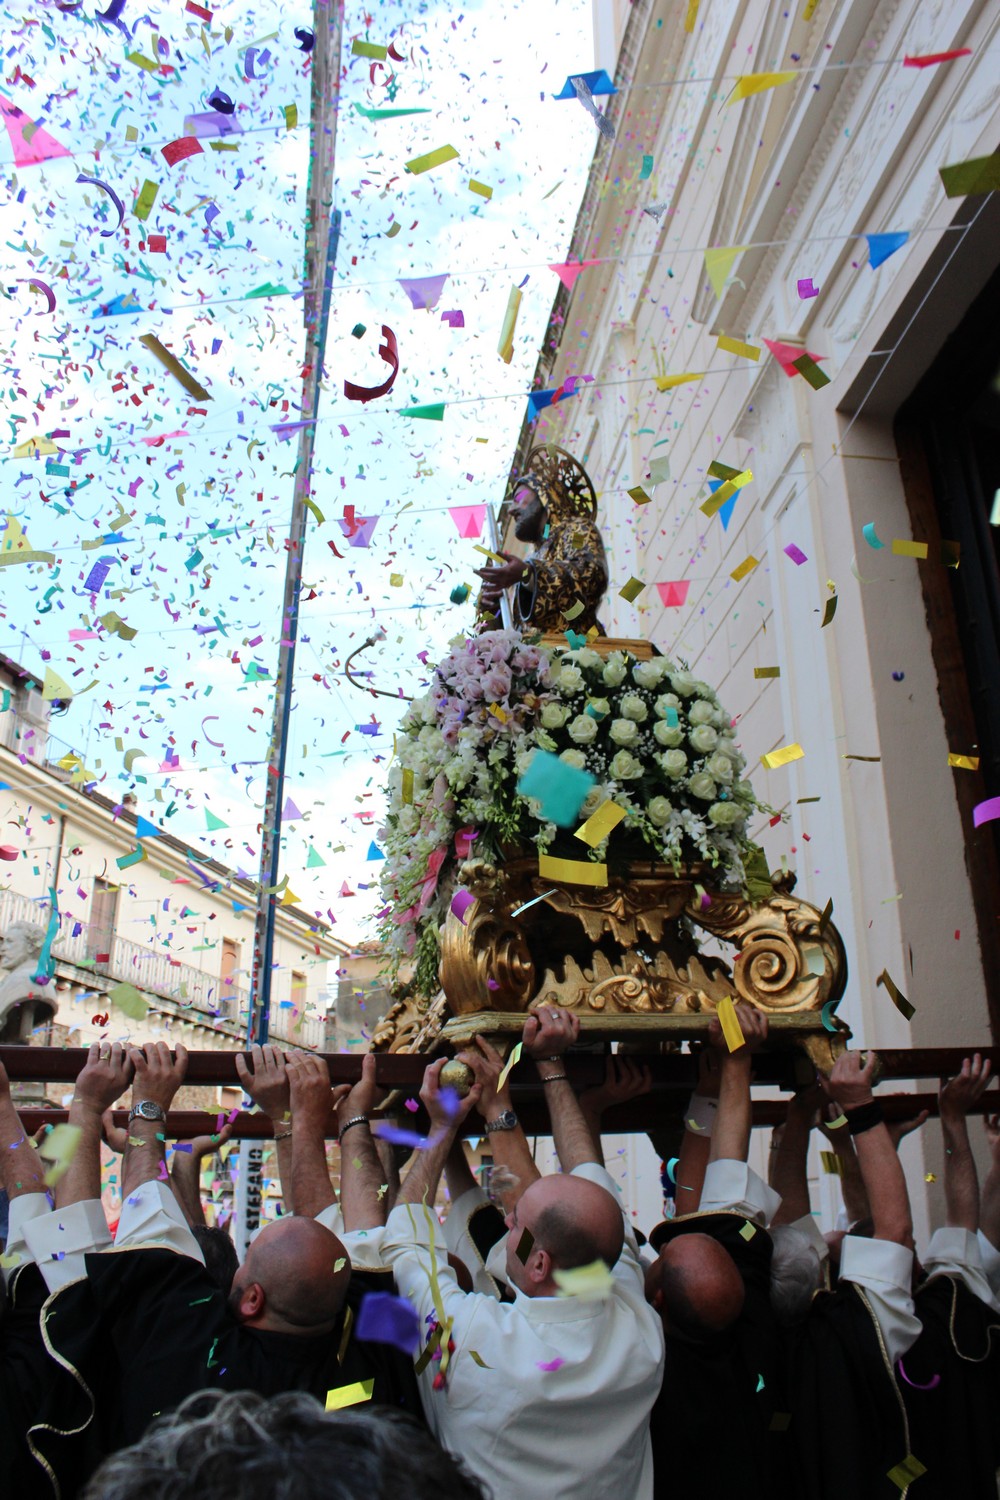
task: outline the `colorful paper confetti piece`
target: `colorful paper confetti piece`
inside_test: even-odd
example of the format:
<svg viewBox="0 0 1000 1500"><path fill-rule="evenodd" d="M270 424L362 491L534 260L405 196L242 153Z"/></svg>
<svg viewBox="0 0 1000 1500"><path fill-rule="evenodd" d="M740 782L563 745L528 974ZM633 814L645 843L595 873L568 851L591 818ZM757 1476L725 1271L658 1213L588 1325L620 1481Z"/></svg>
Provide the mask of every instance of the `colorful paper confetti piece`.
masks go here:
<svg viewBox="0 0 1000 1500"><path fill-rule="evenodd" d="M793 742L786 746L765 754L761 756L761 762L767 770L774 769L803 758L805 753L800 744Z"/></svg>
<svg viewBox="0 0 1000 1500"><path fill-rule="evenodd" d="M745 1038L738 1019L732 997L727 995L722 998L717 1005L716 1012L728 1048L731 1053L737 1050L745 1044Z"/></svg>
<svg viewBox="0 0 1000 1500"><path fill-rule="evenodd" d="M760 564L760 560L755 557L751 554L731 572L730 577L735 581L739 582L756 568Z"/></svg>
<svg viewBox="0 0 1000 1500"><path fill-rule="evenodd" d="M798 566L804 564L808 559L807 555L794 543L790 543L783 548L786 555Z"/></svg>
<svg viewBox="0 0 1000 1500"><path fill-rule="evenodd" d="M570 884L599 887L608 885L608 873L606 864L587 861L573 861L539 854L539 875L544 879L554 879Z"/></svg>
<svg viewBox="0 0 1000 1500"><path fill-rule="evenodd" d="M626 817L626 810L609 798L575 831L574 837L580 839L591 847L594 847L610 834Z"/></svg>
<svg viewBox="0 0 1000 1500"><path fill-rule="evenodd" d="M902 993L889 975L887 970L883 969L876 981L876 986L884 986L897 1009L907 1021L911 1020L915 1012L915 1008Z"/></svg>
<svg viewBox="0 0 1000 1500"><path fill-rule="evenodd" d="M632 576L628 581L619 591L619 596L631 603L636 600L645 587L644 583Z"/></svg>
<svg viewBox="0 0 1000 1500"><path fill-rule="evenodd" d="M405 170L413 175L419 175L458 158L459 154L453 146L446 145L421 156L412 159L405 164Z"/></svg>
<svg viewBox="0 0 1000 1500"><path fill-rule="evenodd" d="M341 1410L373 1399L374 1377L365 1380L361 1380L327 1392L324 1410L331 1411Z"/></svg>

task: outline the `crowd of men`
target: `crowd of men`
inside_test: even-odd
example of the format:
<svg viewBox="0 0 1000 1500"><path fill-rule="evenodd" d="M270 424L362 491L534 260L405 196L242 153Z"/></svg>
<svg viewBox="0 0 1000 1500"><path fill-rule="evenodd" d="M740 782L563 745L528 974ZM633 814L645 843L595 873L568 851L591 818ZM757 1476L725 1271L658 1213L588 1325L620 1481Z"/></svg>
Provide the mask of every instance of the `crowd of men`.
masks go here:
<svg viewBox="0 0 1000 1500"><path fill-rule="evenodd" d="M466 1098L441 1085L442 1061L427 1067L421 1095L429 1126L402 1180L372 1118L380 1102L371 1058L356 1086L332 1089L323 1059L256 1046L238 1065L243 1088L273 1123L286 1214L257 1233L241 1265L224 1231L205 1227L197 1168L223 1134L175 1151L167 1173L165 1119L187 1069L184 1048L93 1046L72 1094L68 1132L37 1145L25 1136L0 1067L0 1173L11 1202L0 1337L0 1495L27 1500L272 1500L718 1500L996 1497L1000 1442L1000 1119L986 1115L993 1162L981 1194L966 1119L988 1086L990 1067L975 1056L940 1091L946 1218L917 1262L898 1141L872 1092L876 1058L848 1051L816 1087L794 1097L773 1143L767 1183L749 1167L753 1053L766 1041L766 1017L737 1006L744 1042L733 1050L713 1024L673 1171L677 1211L641 1238L602 1160L601 1111L651 1088L638 1060L609 1059L606 1084L576 1097L564 1063L579 1030L573 1013L545 1005L526 1018L522 1045L541 1079L562 1172L541 1176L513 1110L501 1058L485 1039L464 1055L476 1079ZM845 1229L823 1236L810 1209L806 1154L812 1129L824 1130L844 1188ZM461 1136L473 1108L487 1122L495 1163L489 1197L473 1177ZM113 1238L101 1203L101 1135L122 1151L120 1214ZM341 1149L339 1202L330 1181L324 1137L333 1100ZM106 1111L131 1087L128 1129L117 1139ZM449 1207L443 1225L435 1207L443 1174Z"/></svg>

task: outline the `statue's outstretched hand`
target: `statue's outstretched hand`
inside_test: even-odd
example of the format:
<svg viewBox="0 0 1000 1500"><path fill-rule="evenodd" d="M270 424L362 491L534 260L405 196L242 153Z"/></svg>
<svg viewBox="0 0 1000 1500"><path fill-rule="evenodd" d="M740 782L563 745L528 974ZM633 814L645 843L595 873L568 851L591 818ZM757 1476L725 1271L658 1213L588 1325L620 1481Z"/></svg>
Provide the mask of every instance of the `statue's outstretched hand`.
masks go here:
<svg viewBox="0 0 1000 1500"><path fill-rule="evenodd" d="M520 581L524 573L524 564L521 560L506 553L502 553L506 561L503 565L493 565L476 570L477 574L483 582L480 598L481 606L492 607L496 605L504 591Z"/></svg>

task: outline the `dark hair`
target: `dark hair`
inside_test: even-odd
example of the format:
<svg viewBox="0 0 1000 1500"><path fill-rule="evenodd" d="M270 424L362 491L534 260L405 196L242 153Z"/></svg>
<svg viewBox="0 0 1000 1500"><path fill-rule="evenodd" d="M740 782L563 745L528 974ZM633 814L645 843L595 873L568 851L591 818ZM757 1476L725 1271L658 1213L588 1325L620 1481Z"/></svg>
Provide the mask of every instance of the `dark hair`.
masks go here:
<svg viewBox="0 0 1000 1500"><path fill-rule="evenodd" d="M604 1262L610 1269L614 1267L621 1253L623 1238L620 1214L615 1228L619 1231L600 1234L589 1229L561 1204L557 1203L544 1208L538 1213L533 1231L535 1240L549 1255L555 1268L567 1270L589 1265L599 1260Z"/></svg>
<svg viewBox="0 0 1000 1500"><path fill-rule="evenodd" d="M251 1392L226 1393L216 1390L196 1393L185 1400L176 1411L155 1421L140 1442L107 1458L82 1493L81 1500L401 1500L488 1500L488 1493L412 1419L390 1408L327 1413L308 1393L291 1392L267 1399Z"/></svg>
<svg viewBox="0 0 1000 1500"><path fill-rule="evenodd" d="M203 1253L207 1272L227 1298L239 1265L238 1256L229 1234L221 1228L202 1225L195 1225L191 1230Z"/></svg>

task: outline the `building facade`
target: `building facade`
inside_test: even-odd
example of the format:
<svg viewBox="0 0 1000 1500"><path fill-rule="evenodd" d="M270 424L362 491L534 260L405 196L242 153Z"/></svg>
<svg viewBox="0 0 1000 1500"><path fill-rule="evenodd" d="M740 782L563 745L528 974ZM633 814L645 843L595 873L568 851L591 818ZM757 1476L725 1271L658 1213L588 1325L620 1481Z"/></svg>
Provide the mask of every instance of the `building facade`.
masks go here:
<svg viewBox="0 0 1000 1500"><path fill-rule="evenodd" d="M519 460L533 442L556 441L584 461L596 485L612 580L601 618L608 636L645 637L714 686L736 720L756 791L783 817L753 830L774 869L789 864L807 900L832 907L850 957L850 983L839 1011L863 1046L985 1045L996 1038L1000 1012L998 822L974 826L973 807L1000 792L1000 531L989 522L1000 480L995 341L983 335L1000 312L1000 193L948 197L938 169L991 155L1000 140L1000 12L984 0L816 0L791 6L752 0L658 6L635 0L621 29L615 95L599 101L618 132L613 144L600 137L568 260L596 261L558 294L534 384L561 397L524 426ZM938 1133L928 1130L905 1144L918 1227L936 1212ZM725 511L703 510L721 478L716 463L743 480ZM767 771L760 756L796 744L803 756ZM916 1008L909 1021L892 1005L883 972ZM634 604L618 594L633 576L645 585ZM742 74L780 76L740 87ZM925 61L946 50L965 53L947 62Z"/></svg>

